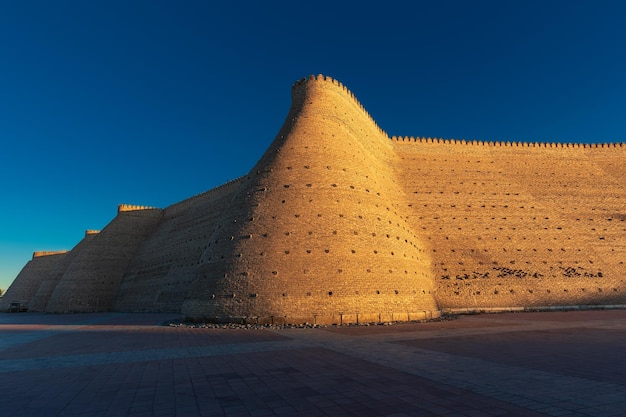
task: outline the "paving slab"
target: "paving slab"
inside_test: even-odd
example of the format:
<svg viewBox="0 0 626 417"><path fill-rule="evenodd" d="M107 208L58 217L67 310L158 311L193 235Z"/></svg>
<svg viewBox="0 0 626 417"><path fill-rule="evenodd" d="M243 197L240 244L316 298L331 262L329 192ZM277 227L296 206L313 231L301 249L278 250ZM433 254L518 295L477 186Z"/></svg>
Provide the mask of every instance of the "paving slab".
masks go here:
<svg viewBox="0 0 626 417"><path fill-rule="evenodd" d="M3 395L0 416L246 416L251 417L294 416L626 416L626 362L621 357L626 348L626 310L535 313L518 313L463 316L451 321L386 325L293 329L215 329L165 326L176 315L111 313L55 315L29 313L0 315L0 388Z"/></svg>

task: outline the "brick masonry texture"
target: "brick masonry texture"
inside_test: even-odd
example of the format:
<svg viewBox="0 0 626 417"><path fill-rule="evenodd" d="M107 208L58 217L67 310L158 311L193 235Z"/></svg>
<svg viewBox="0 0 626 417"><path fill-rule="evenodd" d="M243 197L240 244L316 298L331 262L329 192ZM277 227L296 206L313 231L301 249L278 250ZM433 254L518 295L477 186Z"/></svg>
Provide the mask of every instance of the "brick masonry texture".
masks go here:
<svg viewBox="0 0 626 417"><path fill-rule="evenodd" d="M54 290L65 272L76 257L90 242L96 234L94 231L87 231L84 238L55 265L54 268L48 268L48 272L36 291L28 306L28 311L33 311L44 312L48 302Z"/></svg>
<svg viewBox="0 0 626 417"><path fill-rule="evenodd" d="M229 183L176 204L165 209L156 233L144 242L127 268L117 297L112 308L122 311L147 311L160 312L179 311L198 268L199 261L221 217L228 206L233 190L240 186L240 181L236 180Z"/></svg>
<svg viewBox="0 0 626 417"><path fill-rule="evenodd" d="M30 309L30 303L41 285L45 280L48 274L67 257L67 253L56 253L52 252L48 253L36 252L33 257L24 267L15 279L5 294L0 300L0 311L7 311L13 302L19 302L22 307Z"/></svg>
<svg viewBox="0 0 626 417"><path fill-rule="evenodd" d="M622 144L595 145L464 141L388 136L342 83L321 75L296 82L292 89L292 106L281 130L255 167L244 177L161 210L147 207L121 206L117 217L101 233L83 241L45 274L27 265L4 296L4 304L23 293L12 288L30 287L33 309L47 312L116 310L178 312L190 318L261 323L339 323L421 319L438 316L441 311L537 308L626 304L624 256L626 252L626 147Z"/></svg>
<svg viewBox="0 0 626 417"><path fill-rule="evenodd" d="M154 228L162 216L162 210L154 209L145 209L129 210L121 209L116 217L80 251L64 273L49 299L45 311L54 313L73 312L86 312L101 311L110 309L116 296L125 271L130 261L140 245Z"/></svg>

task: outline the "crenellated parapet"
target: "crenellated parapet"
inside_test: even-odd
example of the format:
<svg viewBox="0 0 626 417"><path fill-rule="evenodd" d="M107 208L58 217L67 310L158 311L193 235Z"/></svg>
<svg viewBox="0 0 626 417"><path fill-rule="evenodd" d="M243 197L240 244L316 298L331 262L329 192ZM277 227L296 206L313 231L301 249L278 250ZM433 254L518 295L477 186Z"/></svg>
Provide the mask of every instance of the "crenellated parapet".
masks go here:
<svg viewBox="0 0 626 417"><path fill-rule="evenodd" d="M406 136L394 136L390 137L378 124L356 97L343 83L329 76L325 76L322 74L314 75L312 74L295 82L292 87L292 91L297 92L299 88L313 82L316 83L325 83L329 86L334 87L341 92L358 107L359 107L369 120L376 126L380 133L394 141L401 142L409 142L470 145L498 147L561 148L607 148L622 147L626 146L625 142L597 143L572 143L550 142L510 141L490 141L476 140L454 139L433 138Z"/></svg>
<svg viewBox="0 0 626 417"><path fill-rule="evenodd" d="M599 148L620 148L626 146L624 142L604 143L574 143L540 142L508 141L488 141L476 140L454 139L433 138L429 137L397 136L393 136L389 139L396 142L411 143L409 142L422 143L448 144L455 145L470 145L488 147L511 147L534 148L565 148L576 149Z"/></svg>
<svg viewBox="0 0 626 417"><path fill-rule="evenodd" d="M33 254L32 259L36 258L55 255L64 254L68 252L67 250L60 250L56 251L37 251L33 252Z"/></svg>
<svg viewBox="0 0 626 417"><path fill-rule="evenodd" d="M297 92L299 88L309 83L325 83L329 86L336 89L341 92L361 110L369 121L375 125L380 134L381 134L388 138L388 134L382 129L350 90L342 83L330 77L319 74L316 76L312 74L307 78L303 78L295 82L292 87L293 93Z"/></svg>
<svg viewBox="0 0 626 417"><path fill-rule="evenodd" d="M210 189L201 193L194 195L186 199L168 206L165 210L167 212L175 212L193 205L194 204L199 201L202 201L208 198L218 197L224 193L231 192L232 188L238 186L245 178L245 176L241 176L218 186Z"/></svg>
<svg viewBox="0 0 626 417"><path fill-rule="evenodd" d="M160 209L155 207L138 205L120 204L118 206L118 213L131 211L152 210L162 210Z"/></svg>

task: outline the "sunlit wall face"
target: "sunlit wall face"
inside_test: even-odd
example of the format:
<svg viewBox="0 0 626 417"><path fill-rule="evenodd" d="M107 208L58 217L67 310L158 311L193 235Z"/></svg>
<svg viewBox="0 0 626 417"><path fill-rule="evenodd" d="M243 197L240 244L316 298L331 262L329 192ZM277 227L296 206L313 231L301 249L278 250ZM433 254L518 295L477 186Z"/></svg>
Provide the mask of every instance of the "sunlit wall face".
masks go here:
<svg viewBox="0 0 626 417"><path fill-rule="evenodd" d="M626 87L622 80L626 65L621 42L626 36L623 4L572 4L568 2L480 3L392 4L371 8L338 3L330 9L305 3L273 6L252 3L244 7L227 4L116 5L40 3L35 6L16 3L4 6L0 19L0 36L5 40L2 63L3 99L0 103L0 181L0 288L6 288L35 250L70 249L79 241L85 228L104 228L120 203L164 207L247 173L270 144L291 101L284 84L311 73L325 73L346 82L383 129L393 134L493 141L620 142L626 135L623 119Z"/></svg>

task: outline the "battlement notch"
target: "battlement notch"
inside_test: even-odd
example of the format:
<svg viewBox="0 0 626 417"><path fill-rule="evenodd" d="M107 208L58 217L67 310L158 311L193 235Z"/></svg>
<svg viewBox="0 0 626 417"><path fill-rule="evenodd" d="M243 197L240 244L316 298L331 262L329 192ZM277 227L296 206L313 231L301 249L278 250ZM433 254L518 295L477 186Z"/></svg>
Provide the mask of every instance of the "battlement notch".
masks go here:
<svg viewBox="0 0 626 417"><path fill-rule="evenodd" d="M118 206L118 213L131 211L150 210L162 210L160 209L155 207L138 205L120 204Z"/></svg>
<svg viewBox="0 0 626 417"><path fill-rule="evenodd" d="M390 140L397 142L435 143L440 144L459 145L480 146L503 147L529 147L552 148L572 148L576 149L583 148L618 148L626 146L624 142L598 143L582 143L560 142L514 141L489 141L477 140L455 139L434 138L398 136L394 135L390 137L386 135Z"/></svg>
<svg viewBox="0 0 626 417"><path fill-rule="evenodd" d="M353 92L348 89L345 85L329 76L325 76L322 74L314 75L313 74L296 81L292 86L292 93L294 93L305 86L310 83L321 83L326 84L332 88L337 90L346 96L346 98L353 102L365 115L369 120L384 137L389 138L387 132L382 129L355 96Z"/></svg>
<svg viewBox="0 0 626 417"><path fill-rule="evenodd" d="M34 259L40 257L55 255L64 254L68 252L67 250L59 250L57 251L37 251L33 252L33 254L32 258Z"/></svg>

